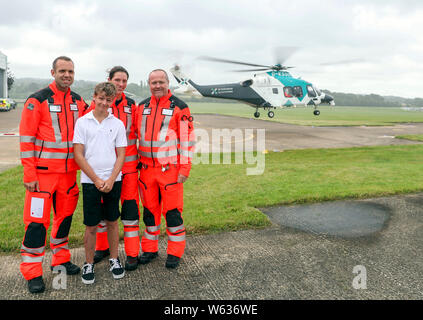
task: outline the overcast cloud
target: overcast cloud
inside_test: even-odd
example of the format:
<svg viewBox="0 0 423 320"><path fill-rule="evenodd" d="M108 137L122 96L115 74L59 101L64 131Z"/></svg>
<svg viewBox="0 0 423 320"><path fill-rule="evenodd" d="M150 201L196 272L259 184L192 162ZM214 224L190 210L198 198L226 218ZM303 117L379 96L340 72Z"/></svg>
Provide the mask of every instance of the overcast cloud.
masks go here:
<svg viewBox="0 0 423 320"><path fill-rule="evenodd" d="M77 80L102 81L106 79L106 70L115 65L124 65L130 72L130 82L145 81L152 68L169 69L175 63L181 64L187 74L199 84L239 81L248 78L250 74L227 72L240 67L198 60L198 56L206 55L261 64L275 64L274 48L282 46L295 46L299 48L285 63L296 67L292 72L294 76L300 76L321 88L333 91L369 94L394 95L412 98L423 96L423 1L370 0L348 1L333 0L313 1L272 1L232 0L194 1L180 0L176 1L92 0L69 1L61 0L32 1L26 0L6 1L0 0L0 51L7 55L10 68L17 78L26 77L50 78L51 61L58 55L68 55L74 60ZM323 66L319 64L353 59L361 61L343 65Z"/></svg>

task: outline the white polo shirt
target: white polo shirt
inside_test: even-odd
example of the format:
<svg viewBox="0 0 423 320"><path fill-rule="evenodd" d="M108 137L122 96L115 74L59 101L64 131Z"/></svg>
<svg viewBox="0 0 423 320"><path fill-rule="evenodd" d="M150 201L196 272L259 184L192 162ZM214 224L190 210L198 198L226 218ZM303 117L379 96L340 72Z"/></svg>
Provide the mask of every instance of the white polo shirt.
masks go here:
<svg viewBox="0 0 423 320"><path fill-rule="evenodd" d="M117 158L115 148L120 147L127 147L127 142L126 131L123 122L111 114L100 123L96 119L92 111L77 120L75 127L74 134L73 143L84 144L84 156L87 161L99 178L106 180L110 177ZM89 177L81 170L81 183L93 183ZM116 181L121 181L121 173L119 173Z"/></svg>

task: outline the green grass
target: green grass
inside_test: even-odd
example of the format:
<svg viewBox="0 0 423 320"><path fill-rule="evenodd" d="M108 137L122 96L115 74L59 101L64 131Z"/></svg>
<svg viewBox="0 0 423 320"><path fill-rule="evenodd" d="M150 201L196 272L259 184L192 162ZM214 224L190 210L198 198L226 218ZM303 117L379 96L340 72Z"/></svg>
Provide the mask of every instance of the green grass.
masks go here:
<svg viewBox="0 0 423 320"><path fill-rule="evenodd" d="M291 150L283 152L266 154L265 171L261 176L246 175L246 169L255 166L246 164L198 164L193 166L190 178L185 185L184 204L183 214L188 234L210 233L249 228L262 228L271 224L266 216L259 211L260 207L282 204L307 203L340 199L362 198L421 191L423 186L423 145L402 145L337 149L325 149ZM24 233L22 217L24 190L22 183L22 166L0 173L0 191L2 195L0 202L0 252L18 252ZM73 219L70 237L70 247L82 246L84 229L82 222L82 195Z"/></svg>
<svg viewBox="0 0 423 320"><path fill-rule="evenodd" d="M402 135L396 136L396 138L409 140L414 141L419 141L423 142L423 135L415 134L417 135Z"/></svg>
<svg viewBox="0 0 423 320"><path fill-rule="evenodd" d="M259 119L287 123L300 125L317 126L377 126L390 125L398 123L423 122L423 112L419 111L407 111L400 108L378 107L341 107L319 106L321 112L319 116L313 115L313 107L279 108L275 110L275 115L273 119L268 118L267 113L262 109L258 110L261 114ZM190 112L199 114L203 113L219 114L237 116L249 118L254 118L253 114L255 109L247 105L239 103L209 103L195 102L190 104Z"/></svg>

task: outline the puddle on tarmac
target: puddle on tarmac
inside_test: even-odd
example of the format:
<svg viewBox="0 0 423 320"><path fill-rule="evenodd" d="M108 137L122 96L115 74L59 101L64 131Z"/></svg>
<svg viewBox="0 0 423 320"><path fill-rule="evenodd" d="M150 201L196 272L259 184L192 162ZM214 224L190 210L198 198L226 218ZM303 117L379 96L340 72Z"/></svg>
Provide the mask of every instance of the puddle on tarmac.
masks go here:
<svg viewBox="0 0 423 320"><path fill-rule="evenodd" d="M306 205L299 205L263 208L259 209L263 212L275 223L280 225L302 230L308 232L349 238L367 236L379 231L383 228L391 214L391 209L387 206L378 203L367 201L337 201L333 202L329 202Z"/></svg>

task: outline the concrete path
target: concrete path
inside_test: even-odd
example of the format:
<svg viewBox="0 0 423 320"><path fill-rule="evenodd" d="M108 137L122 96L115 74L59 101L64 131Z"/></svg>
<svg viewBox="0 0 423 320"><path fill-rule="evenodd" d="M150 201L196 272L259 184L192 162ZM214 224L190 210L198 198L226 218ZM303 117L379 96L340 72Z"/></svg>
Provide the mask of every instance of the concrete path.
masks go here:
<svg viewBox="0 0 423 320"><path fill-rule="evenodd" d="M363 237L343 238L281 226L275 223L269 228L261 230L250 230L188 237L186 254L177 270L167 270L164 266L166 256L164 237L160 241L160 256L149 265L141 266L135 271L128 272L123 279L114 280L108 272L106 261L96 265L96 283L90 286L84 285L79 276L68 276L65 282L59 282L57 276L50 271L51 251L47 251L44 267L47 288L44 293L35 295L28 293L25 281L19 273L20 255L0 256L0 299L97 300L107 299L138 300L190 300L195 299L218 300L251 299L282 300L289 299L423 299L423 193L410 195L363 200L389 207L390 218L381 230ZM81 266L84 261L84 249L77 248L71 250L74 262ZM65 289L55 289L54 281L65 285ZM122 245L119 256L125 257Z"/></svg>

